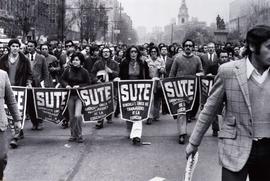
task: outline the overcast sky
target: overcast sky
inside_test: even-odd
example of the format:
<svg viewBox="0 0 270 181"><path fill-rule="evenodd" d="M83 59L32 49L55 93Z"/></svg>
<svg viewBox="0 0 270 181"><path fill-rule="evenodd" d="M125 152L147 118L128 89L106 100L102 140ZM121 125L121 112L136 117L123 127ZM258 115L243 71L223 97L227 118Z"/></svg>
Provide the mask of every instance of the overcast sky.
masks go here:
<svg viewBox="0 0 270 181"><path fill-rule="evenodd" d="M118 0L121 2L125 12L132 18L134 27L143 26L147 27L148 31L151 31L154 26L164 26L170 23L172 18L177 18L178 12L182 2L182 0ZM197 17L200 21L205 21L209 24L216 21L215 20L218 13L227 23L229 16L229 3L234 0L185 0L188 7L189 17Z"/></svg>

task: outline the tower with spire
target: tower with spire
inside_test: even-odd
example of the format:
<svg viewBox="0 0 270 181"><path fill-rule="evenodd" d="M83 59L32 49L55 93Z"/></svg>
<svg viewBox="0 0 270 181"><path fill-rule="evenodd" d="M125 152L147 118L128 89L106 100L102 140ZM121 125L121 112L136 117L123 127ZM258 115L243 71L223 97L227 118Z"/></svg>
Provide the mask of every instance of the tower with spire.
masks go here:
<svg viewBox="0 0 270 181"><path fill-rule="evenodd" d="M182 0L182 3L180 9L179 7L178 20L178 25L182 25L186 24L187 21L188 23L189 16L188 12L188 8L187 8L185 0Z"/></svg>

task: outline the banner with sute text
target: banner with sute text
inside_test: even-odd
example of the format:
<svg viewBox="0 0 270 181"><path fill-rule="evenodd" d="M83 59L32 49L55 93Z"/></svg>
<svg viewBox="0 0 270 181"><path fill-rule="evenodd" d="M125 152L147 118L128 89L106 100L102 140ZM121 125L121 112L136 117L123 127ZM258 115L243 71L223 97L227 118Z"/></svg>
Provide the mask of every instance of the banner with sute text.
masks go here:
<svg viewBox="0 0 270 181"><path fill-rule="evenodd" d="M77 92L79 96L83 103L83 110L84 122L86 122L97 121L105 118L111 114L112 114L114 110L113 107L113 84L112 82L109 82L105 83L97 84L77 89Z"/></svg>
<svg viewBox="0 0 270 181"><path fill-rule="evenodd" d="M33 88L32 91L33 91L34 99L35 110L36 112L37 118L51 122L58 124L60 123L63 118L63 115L66 109L70 94L70 90L69 89L59 88Z"/></svg>
<svg viewBox="0 0 270 181"><path fill-rule="evenodd" d="M212 87L213 87L214 81L214 76L201 76L200 78L199 76L200 84L200 104L203 105L206 103L208 97Z"/></svg>
<svg viewBox="0 0 270 181"><path fill-rule="evenodd" d="M135 122L136 121L143 121L149 118L150 111L153 94L154 82L151 80L120 80L118 86L119 97L120 109L121 117L123 120Z"/></svg>
<svg viewBox="0 0 270 181"><path fill-rule="evenodd" d="M197 89L197 81L196 76L182 76L184 77L168 78L161 80L162 89L164 94L165 99L169 109L171 115L185 114L187 110L188 111L192 110L195 100Z"/></svg>
<svg viewBox="0 0 270 181"><path fill-rule="evenodd" d="M22 129L23 129L26 116L26 111L27 89L24 87L22 87L12 86L13 93L17 102L18 109L21 116L22 124ZM15 133L13 119L11 114L6 104L4 105L8 121L9 125L10 129L11 127L12 132L14 131Z"/></svg>

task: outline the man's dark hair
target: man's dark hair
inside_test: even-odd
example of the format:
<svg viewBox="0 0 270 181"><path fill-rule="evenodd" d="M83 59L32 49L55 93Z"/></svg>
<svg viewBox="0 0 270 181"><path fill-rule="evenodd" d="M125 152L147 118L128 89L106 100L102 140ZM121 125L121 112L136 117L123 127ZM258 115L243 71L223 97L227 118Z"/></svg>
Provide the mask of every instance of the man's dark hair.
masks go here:
<svg viewBox="0 0 270 181"><path fill-rule="evenodd" d="M187 41L192 42L192 47L196 46L195 45L194 41L190 39L186 39L184 42L183 40L182 47L185 47L186 42L189 42Z"/></svg>
<svg viewBox="0 0 270 181"><path fill-rule="evenodd" d="M65 40L65 45L69 43L71 43L73 47L74 45L74 44L72 40L67 40L66 42Z"/></svg>
<svg viewBox="0 0 270 181"><path fill-rule="evenodd" d="M29 43L33 43L36 48L37 46L37 42L34 40L29 40L27 44Z"/></svg>
<svg viewBox="0 0 270 181"><path fill-rule="evenodd" d="M40 45L40 50L41 50L43 46L47 46L49 50L49 44L47 43L45 43Z"/></svg>
<svg viewBox="0 0 270 181"><path fill-rule="evenodd" d="M103 55L103 51L104 49L108 49L110 53L110 58L112 56L112 52L110 48L107 46L103 47L100 51L100 57L104 58Z"/></svg>
<svg viewBox="0 0 270 181"><path fill-rule="evenodd" d="M246 53L249 57L252 53L250 47L252 44L255 48L255 54L259 54L260 52L261 45L265 42L270 39L270 26L264 25L257 25L248 31L246 38Z"/></svg>
<svg viewBox="0 0 270 181"><path fill-rule="evenodd" d="M228 57L229 56L229 52L225 50L220 50L222 51L219 51L217 55L218 57L219 59L221 54L222 53L227 53Z"/></svg>
<svg viewBox="0 0 270 181"><path fill-rule="evenodd" d="M18 44L20 48L21 44L18 39L11 39L8 43L8 47L9 47L13 44Z"/></svg>

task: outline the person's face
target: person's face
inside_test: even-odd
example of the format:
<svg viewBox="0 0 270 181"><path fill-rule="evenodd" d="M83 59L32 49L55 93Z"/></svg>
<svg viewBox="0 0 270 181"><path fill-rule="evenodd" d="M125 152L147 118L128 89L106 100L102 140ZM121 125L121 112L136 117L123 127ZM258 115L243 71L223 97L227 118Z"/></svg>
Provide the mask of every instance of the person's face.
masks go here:
<svg viewBox="0 0 270 181"><path fill-rule="evenodd" d="M110 49L112 53L112 56L116 55L115 54L115 50L112 46Z"/></svg>
<svg viewBox="0 0 270 181"><path fill-rule="evenodd" d="M30 42L27 44L27 48L30 53L34 53L35 51L35 47L34 43Z"/></svg>
<svg viewBox="0 0 270 181"><path fill-rule="evenodd" d="M155 49L151 49L150 54L151 58L155 60L156 58L157 60L157 50Z"/></svg>
<svg viewBox="0 0 270 181"><path fill-rule="evenodd" d="M57 47L57 49L61 50L62 48L62 44L58 44Z"/></svg>
<svg viewBox="0 0 270 181"><path fill-rule="evenodd" d="M96 56L100 55L99 54L99 50L95 50L94 52L93 50L93 55Z"/></svg>
<svg viewBox="0 0 270 181"><path fill-rule="evenodd" d="M229 61L228 53L222 52L220 54L220 62L221 64L225 63Z"/></svg>
<svg viewBox="0 0 270 181"><path fill-rule="evenodd" d="M130 53L130 57L132 60L136 60L138 55L138 52L136 48L131 48Z"/></svg>
<svg viewBox="0 0 270 181"><path fill-rule="evenodd" d="M86 54L89 54L90 52L90 47L88 46L85 47Z"/></svg>
<svg viewBox="0 0 270 181"><path fill-rule="evenodd" d="M119 51L118 55L121 57L123 57L124 53L123 51Z"/></svg>
<svg viewBox="0 0 270 181"><path fill-rule="evenodd" d="M3 54L8 54L9 53L8 48L5 47L3 51Z"/></svg>
<svg viewBox="0 0 270 181"><path fill-rule="evenodd" d="M255 54L255 59L257 63L258 64L262 67L268 68L270 65L270 39L267 40L267 41L262 44L260 50L259 54Z"/></svg>
<svg viewBox="0 0 270 181"><path fill-rule="evenodd" d="M239 51L240 51L239 47L235 47L234 49L234 53L237 57L239 55Z"/></svg>
<svg viewBox="0 0 270 181"><path fill-rule="evenodd" d="M69 52L70 53L75 51L75 49L71 42L70 42L65 45L67 52Z"/></svg>
<svg viewBox="0 0 270 181"><path fill-rule="evenodd" d="M76 58L75 56L72 62L73 66L78 67L81 65L81 61L80 61L79 57L76 56Z"/></svg>
<svg viewBox="0 0 270 181"><path fill-rule="evenodd" d="M211 44L208 45L207 48L208 46L208 51L210 54L214 53L215 49L215 45L211 43Z"/></svg>
<svg viewBox="0 0 270 181"><path fill-rule="evenodd" d="M10 47L10 52L13 54L18 54L18 53L20 49L20 48L19 44L15 43L13 43ZM3 53L4 53L4 52L3 51Z"/></svg>
<svg viewBox="0 0 270 181"><path fill-rule="evenodd" d="M208 52L208 47L207 46L203 46L203 50L205 53Z"/></svg>
<svg viewBox="0 0 270 181"><path fill-rule="evenodd" d="M189 41L185 42L184 46L184 50L185 54L190 55L192 52L193 47L193 43L194 42Z"/></svg>
<svg viewBox="0 0 270 181"><path fill-rule="evenodd" d="M161 55L165 56L165 54L166 56L168 52L166 47L162 47L161 50Z"/></svg>
<svg viewBox="0 0 270 181"><path fill-rule="evenodd" d="M48 56L49 52L49 49L47 45L43 45L41 48L41 52L44 56Z"/></svg>
<svg viewBox="0 0 270 181"><path fill-rule="evenodd" d="M110 58L110 49L106 48L105 48L102 50L102 54L103 58L107 59Z"/></svg>

